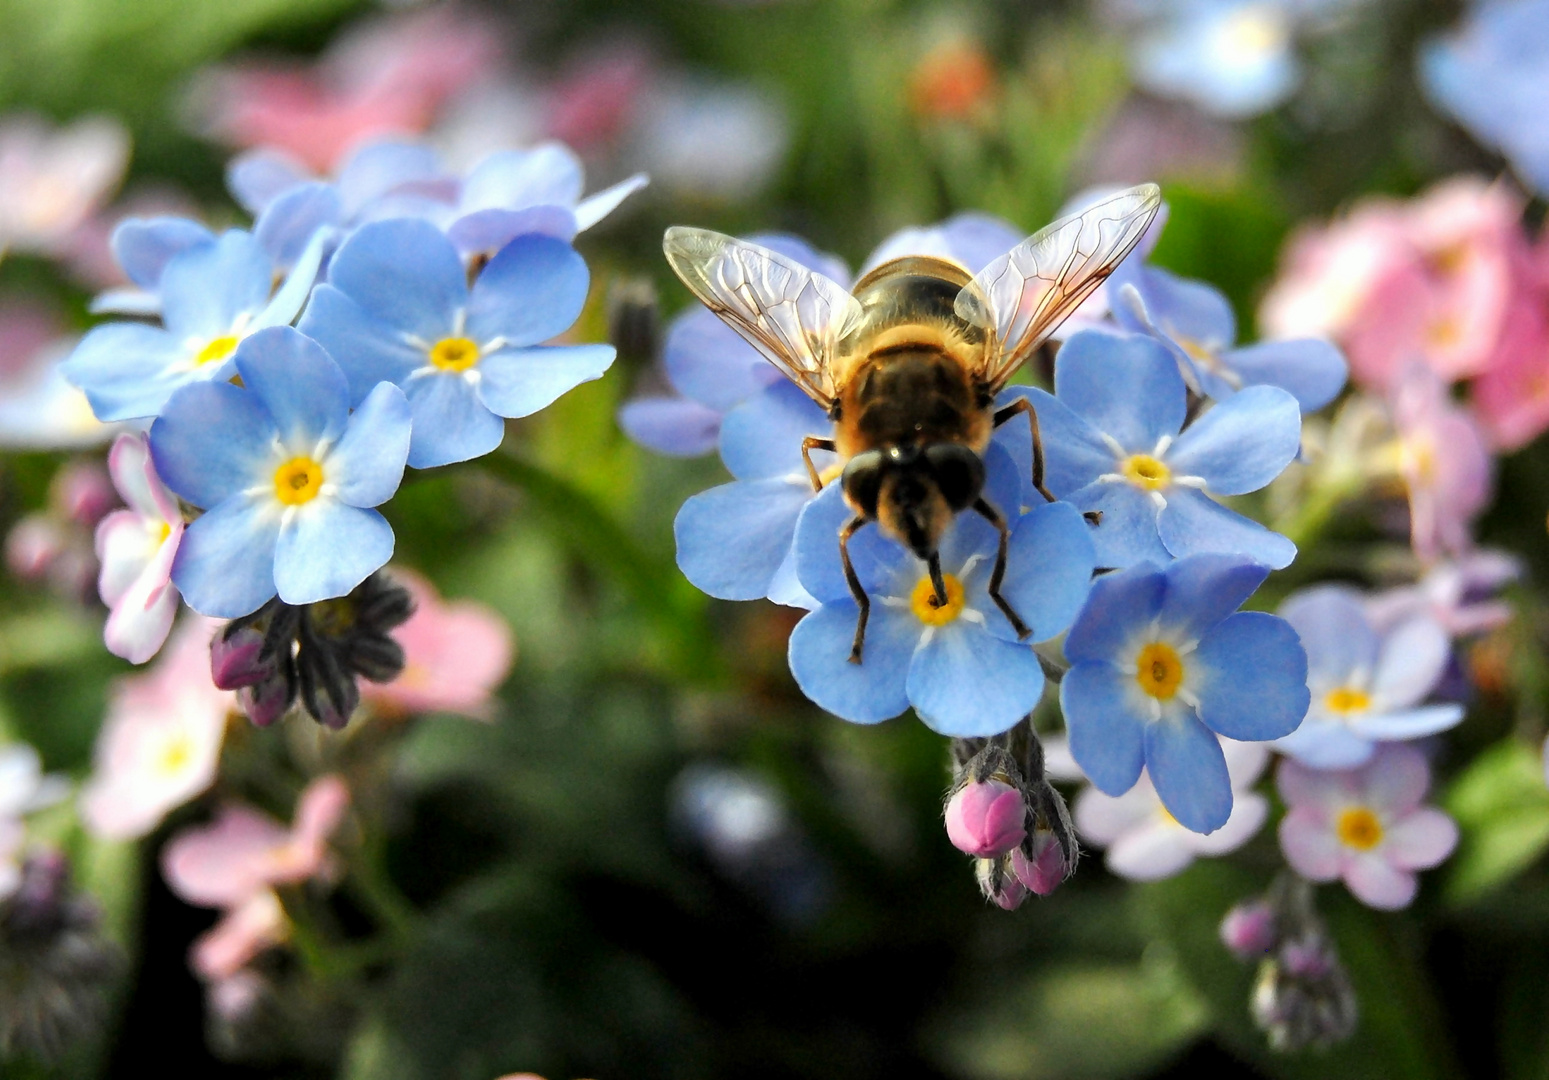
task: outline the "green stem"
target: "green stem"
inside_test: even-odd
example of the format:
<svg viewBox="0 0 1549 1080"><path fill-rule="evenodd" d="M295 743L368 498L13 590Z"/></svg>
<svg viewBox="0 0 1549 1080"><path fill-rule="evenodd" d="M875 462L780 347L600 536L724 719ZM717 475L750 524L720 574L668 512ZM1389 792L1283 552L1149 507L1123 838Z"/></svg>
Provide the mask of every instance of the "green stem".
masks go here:
<svg viewBox="0 0 1549 1080"><path fill-rule="evenodd" d="M1292 511L1276 522L1272 528L1288 538L1300 548L1306 547L1322 534L1341 505L1358 495L1362 486L1362 479L1359 473L1351 471L1328 476L1313 486L1304 500Z"/></svg>
<svg viewBox="0 0 1549 1080"><path fill-rule="evenodd" d="M418 919L418 913L387 876L382 863L380 844L369 844L355 861L347 880L352 893L383 930L394 946L401 947L413 937Z"/></svg>

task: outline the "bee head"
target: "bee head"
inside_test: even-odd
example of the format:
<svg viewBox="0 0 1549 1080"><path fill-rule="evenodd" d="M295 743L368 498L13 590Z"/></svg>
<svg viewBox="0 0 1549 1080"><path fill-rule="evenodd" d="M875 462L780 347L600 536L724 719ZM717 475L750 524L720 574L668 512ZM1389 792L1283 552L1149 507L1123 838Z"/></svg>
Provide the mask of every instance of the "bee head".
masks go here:
<svg viewBox="0 0 1549 1080"><path fill-rule="evenodd" d="M962 443L942 442L923 446L896 446L865 451L849 459L842 477L843 490L850 506L923 559L928 558L956 514L976 502L984 483L984 466L978 455Z"/></svg>

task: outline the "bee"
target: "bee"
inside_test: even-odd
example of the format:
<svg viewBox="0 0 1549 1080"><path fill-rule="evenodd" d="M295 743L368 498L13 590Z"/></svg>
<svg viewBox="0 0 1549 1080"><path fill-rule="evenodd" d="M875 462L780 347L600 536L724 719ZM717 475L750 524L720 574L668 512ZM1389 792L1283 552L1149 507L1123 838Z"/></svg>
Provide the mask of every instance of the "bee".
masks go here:
<svg viewBox="0 0 1549 1080"><path fill-rule="evenodd" d="M987 592L1021 639L1031 631L999 591L1005 572L1010 529L1007 514L984 498L985 468L982 457L996 428L1025 413L1032 434L1032 474L1035 487L1049 502L1036 412L1025 398L998 410L994 401L1016 370L1110 274L1137 244L1161 203L1156 184L1130 188L1047 226L973 275L955 261L912 255L887 262L867 273L851 291L773 251L712 231L680 226L667 229L663 248L671 267L695 295L825 410L834 427L830 436L808 435L801 449L815 491L824 484L810 457L813 449L836 452L843 466L839 481L852 516L839 531L838 543L846 581L860 611L849 661L860 664L871 603L851 563L848 546L856 532L871 522L926 563L938 608L949 601L936 546L956 515L971 508L998 529L1000 546Z"/></svg>

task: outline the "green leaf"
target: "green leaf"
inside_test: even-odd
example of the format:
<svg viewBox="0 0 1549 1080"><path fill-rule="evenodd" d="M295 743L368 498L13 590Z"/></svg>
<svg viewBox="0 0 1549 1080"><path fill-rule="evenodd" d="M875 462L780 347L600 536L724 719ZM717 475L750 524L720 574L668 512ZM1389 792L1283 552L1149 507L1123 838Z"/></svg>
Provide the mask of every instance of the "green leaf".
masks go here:
<svg viewBox="0 0 1549 1080"><path fill-rule="evenodd" d="M1479 755L1452 784L1442 803L1457 820L1463 837L1447 881L1445 896L1454 905L1468 905L1510 881L1549 848L1549 795L1539 754L1515 739L1507 739Z"/></svg>

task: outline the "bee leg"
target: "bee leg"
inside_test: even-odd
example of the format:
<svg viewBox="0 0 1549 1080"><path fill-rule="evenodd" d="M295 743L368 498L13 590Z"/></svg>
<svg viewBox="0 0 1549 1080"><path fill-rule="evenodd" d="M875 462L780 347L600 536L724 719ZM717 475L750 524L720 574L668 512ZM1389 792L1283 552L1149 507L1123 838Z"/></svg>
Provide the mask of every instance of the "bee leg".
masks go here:
<svg viewBox="0 0 1549 1080"><path fill-rule="evenodd" d="M837 448L833 440L810 436L803 438L802 449L802 454L814 491L821 491L823 487L821 478L810 457L810 451L816 449L834 452Z"/></svg>
<svg viewBox="0 0 1549 1080"><path fill-rule="evenodd" d="M999 530L999 542L996 560L988 587L988 594L1009 621L1020 639L1026 638L1032 631L999 592L1006 568L1009 542L1009 528L1003 515L981 497L974 503L974 509Z"/></svg>
<svg viewBox="0 0 1549 1080"><path fill-rule="evenodd" d="M935 601L938 608L946 606L948 602L947 592L940 564L940 557L938 552L932 551L928 561L928 572L933 585Z"/></svg>
<svg viewBox="0 0 1549 1080"><path fill-rule="evenodd" d="M858 619L849 662L861 664L865 632L869 616L870 601L854 569L848 550L848 541L866 522L866 518L856 515L839 531L839 544L842 564L847 584L859 609Z"/></svg>
<svg viewBox="0 0 1549 1080"><path fill-rule="evenodd" d="M1044 474L1045 468L1040 429L1036 412L1027 398L1018 398L1011 404L997 411L994 416L993 426L997 428L1018 414L1023 412L1028 416L1032 446L1032 475L1033 485L1047 501L1052 502L1057 500L1044 485Z"/></svg>

